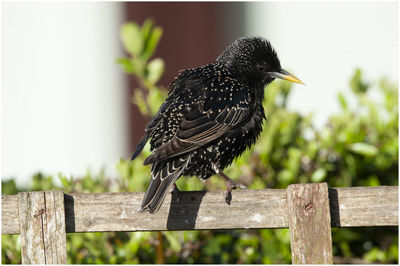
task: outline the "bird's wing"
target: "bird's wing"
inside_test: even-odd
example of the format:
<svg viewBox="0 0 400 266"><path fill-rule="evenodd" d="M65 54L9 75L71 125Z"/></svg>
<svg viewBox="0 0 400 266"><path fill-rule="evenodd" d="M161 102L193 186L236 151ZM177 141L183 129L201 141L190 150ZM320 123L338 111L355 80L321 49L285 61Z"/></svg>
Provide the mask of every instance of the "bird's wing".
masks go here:
<svg viewBox="0 0 400 266"><path fill-rule="evenodd" d="M157 126L160 121L163 117L165 112L170 105L171 103L171 97L169 97L173 94L170 92L169 96L161 106L157 113L156 114L152 119L147 126L145 130L145 134L140 141L135 149L131 158L131 160L133 160L140 154L147 142L151 135L153 131Z"/></svg>
<svg viewBox="0 0 400 266"><path fill-rule="evenodd" d="M207 102L202 104L196 104L185 116L181 122L175 134L170 140L154 150L152 154L144 161L144 164L148 164L163 160L192 151L224 135L227 131L244 123L249 119L252 108L249 104L244 104L241 101L237 104L228 104L221 110L214 110Z"/></svg>
<svg viewBox="0 0 400 266"><path fill-rule="evenodd" d="M172 118L173 112L172 114L171 109L178 108L179 105L185 103L185 97L190 93L193 99L201 97L202 89L205 85L204 74L210 72L215 66L211 64L205 66L193 69L188 69L180 72L179 76L168 86L172 88L171 89L166 100L161 106L157 113L149 123L145 130L145 134L138 144L131 158L132 161L139 155L147 142L151 138L152 140L151 149L157 149L162 145L165 139L170 139L169 132L158 130L166 126L169 128L170 124L166 125L167 120Z"/></svg>

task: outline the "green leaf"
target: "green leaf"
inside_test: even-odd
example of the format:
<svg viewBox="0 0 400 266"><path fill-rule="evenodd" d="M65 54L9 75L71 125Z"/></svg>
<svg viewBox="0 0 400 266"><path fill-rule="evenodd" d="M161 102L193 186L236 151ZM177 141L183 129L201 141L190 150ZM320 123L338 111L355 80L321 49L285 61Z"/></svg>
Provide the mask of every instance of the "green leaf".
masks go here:
<svg viewBox="0 0 400 266"><path fill-rule="evenodd" d="M165 97L164 96L160 90L152 89L153 90L149 90L148 97L148 102L151 103L151 106L150 106L152 113L151 115L155 115L160 107L164 101Z"/></svg>
<svg viewBox="0 0 400 266"><path fill-rule="evenodd" d="M340 104L342 108L342 110L346 110L344 111L348 110L348 107L347 102L343 94L342 93L338 93L338 97Z"/></svg>
<svg viewBox="0 0 400 266"><path fill-rule="evenodd" d="M147 66L147 79L150 83L155 84L158 82L162 75L164 71L164 62L162 59L158 58L157 58L150 61Z"/></svg>
<svg viewBox="0 0 400 266"><path fill-rule="evenodd" d="M123 69L126 73L133 74L134 72L134 68L131 60L127 58L118 58L116 61L117 64L121 65Z"/></svg>
<svg viewBox="0 0 400 266"><path fill-rule="evenodd" d="M313 182L317 183L322 181L326 178L327 172L324 168L320 168L318 169L312 174L311 178L312 182Z"/></svg>
<svg viewBox="0 0 400 266"><path fill-rule="evenodd" d="M16 194L21 190L17 189L17 184L16 186L15 180L11 179L10 180L2 181L2 185L1 187L3 196L4 195L9 195Z"/></svg>
<svg viewBox="0 0 400 266"><path fill-rule="evenodd" d="M377 154L378 150L376 147L370 144L359 142L361 143L356 143L349 145L349 149L354 152L361 155L368 156L374 156Z"/></svg>
<svg viewBox="0 0 400 266"><path fill-rule="evenodd" d="M288 153L289 156L287 162L285 162L285 165L290 172L292 177L292 179L296 177L300 168L301 156L302 155L300 150L296 148L291 148L293 147L289 148Z"/></svg>
<svg viewBox="0 0 400 266"><path fill-rule="evenodd" d="M148 112L148 110L146 104L145 98L142 91L138 89L137 88L134 92L133 98L132 101L139 109L140 113L144 115L149 115Z"/></svg>
<svg viewBox="0 0 400 266"><path fill-rule="evenodd" d="M287 184L288 184L293 181L293 179L294 177L289 169L283 169L283 170L279 172L278 179L281 182L286 185Z"/></svg>
<svg viewBox="0 0 400 266"><path fill-rule="evenodd" d="M350 86L354 93L366 93L368 90L370 86L370 85L362 80L362 73L360 69L356 69L356 70L353 76L350 81Z"/></svg>
<svg viewBox="0 0 400 266"><path fill-rule="evenodd" d="M61 173L58 173L58 176L62 184L63 188L69 188L70 184L70 183L66 176Z"/></svg>
<svg viewBox="0 0 400 266"><path fill-rule="evenodd" d="M151 32L150 36L146 39L144 50L142 54L142 57L147 60L148 59L152 56L157 46L162 35L162 28L160 27L155 27Z"/></svg>
<svg viewBox="0 0 400 266"><path fill-rule="evenodd" d="M142 37L145 42L146 43L148 39L151 35L151 32L154 24L152 20L150 19L146 19L143 24L141 29L141 33Z"/></svg>
<svg viewBox="0 0 400 266"><path fill-rule="evenodd" d="M131 61L134 74L141 78L144 74L145 70L144 72L146 66L146 62L140 58L133 58Z"/></svg>
<svg viewBox="0 0 400 266"><path fill-rule="evenodd" d="M177 235L172 232L165 231L163 232L169 243L172 250L178 252L176 251L180 251L182 248L182 247L177 237Z"/></svg>
<svg viewBox="0 0 400 266"><path fill-rule="evenodd" d="M364 255L364 259L369 262L384 261L385 257L385 253L382 251L378 249L380 248L374 247L368 252Z"/></svg>
<svg viewBox="0 0 400 266"><path fill-rule="evenodd" d="M121 37L125 50L133 56L139 56L143 49L144 41L143 43L141 32L139 26L135 23L127 23L122 26L120 34L121 34Z"/></svg>
<svg viewBox="0 0 400 266"><path fill-rule="evenodd" d="M366 184L364 185L369 186L378 186L380 185L379 178L377 176L373 175L371 177L370 175L366 181Z"/></svg>

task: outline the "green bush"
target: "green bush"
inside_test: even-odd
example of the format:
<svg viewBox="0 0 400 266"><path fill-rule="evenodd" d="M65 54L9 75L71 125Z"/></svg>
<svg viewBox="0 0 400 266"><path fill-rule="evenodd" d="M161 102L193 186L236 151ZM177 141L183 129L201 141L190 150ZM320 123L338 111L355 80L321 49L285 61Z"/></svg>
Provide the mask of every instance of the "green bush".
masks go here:
<svg viewBox="0 0 400 266"><path fill-rule="evenodd" d="M264 105L268 118L264 126L264 130L255 146L240 157L225 171L228 175L252 189L271 188L285 188L290 184L303 182L328 182L329 186L358 186L398 185L398 88L384 78L377 82L364 79L361 70L357 69L349 83L351 98L357 104L350 106L349 99L339 92L338 99L342 111L331 116L323 128L317 129L312 126L312 115L306 116L286 110L286 104L291 92L291 84L285 81L274 81L266 90ZM162 253L157 252L157 245L160 241L158 232L114 233L87 233L67 235L68 263L152 263L156 262L177 263L291 263L289 229L264 229L260 230L214 230L171 232L163 232L161 239L163 249ZM163 59L150 59L162 35L161 28L155 27L151 21L146 21L142 27L134 23L125 24L121 31L121 38L129 57L116 60L124 70L137 78L140 88L135 90L132 102L138 106L143 115L151 118L167 95L167 89L157 84L164 71ZM145 191L149 179L150 167L142 165L143 159L151 153L147 145L141 155L133 162L122 158L116 166L121 176L118 180L107 179L102 172L95 175L88 173L82 178L68 178L59 173L62 188L55 187L52 176L34 175L32 186L18 188L12 180L2 181L2 195L15 194L23 190L39 190L62 189L67 192ZM334 260L342 263L351 262L361 262L398 263L398 231L397 227L373 227L369 228L332 228ZM212 177L205 184L197 178L180 178L176 184L183 190L221 190L226 183L218 177ZM3 235L2 240L2 263L20 263L19 236Z"/></svg>

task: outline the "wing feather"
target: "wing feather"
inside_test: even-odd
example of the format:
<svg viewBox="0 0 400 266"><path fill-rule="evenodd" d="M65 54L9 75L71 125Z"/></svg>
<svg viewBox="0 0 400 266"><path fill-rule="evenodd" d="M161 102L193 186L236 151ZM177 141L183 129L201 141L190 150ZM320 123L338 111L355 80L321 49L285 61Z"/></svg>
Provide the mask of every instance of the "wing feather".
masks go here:
<svg viewBox="0 0 400 266"><path fill-rule="evenodd" d="M226 107L218 114L213 116L209 116L209 112L202 112L201 106L197 104L196 108L193 108L189 116L184 118L174 136L170 140L159 147L145 160L144 164L148 164L167 159L179 155L192 151L210 142L219 138L231 129L248 121L251 110L250 105L248 108L235 106L231 107Z"/></svg>

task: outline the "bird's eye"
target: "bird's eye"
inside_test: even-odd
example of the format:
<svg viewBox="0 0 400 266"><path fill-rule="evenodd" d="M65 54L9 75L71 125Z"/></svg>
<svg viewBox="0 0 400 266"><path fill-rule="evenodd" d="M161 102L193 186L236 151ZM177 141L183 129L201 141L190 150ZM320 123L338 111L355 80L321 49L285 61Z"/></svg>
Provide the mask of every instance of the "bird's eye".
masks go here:
<svg viewBox="0 0 400 266"><path fill-rule="evenodd" d="M266 65L262 64L257 64L257 70L260 71L265 71L267 69Z"/></svg>

